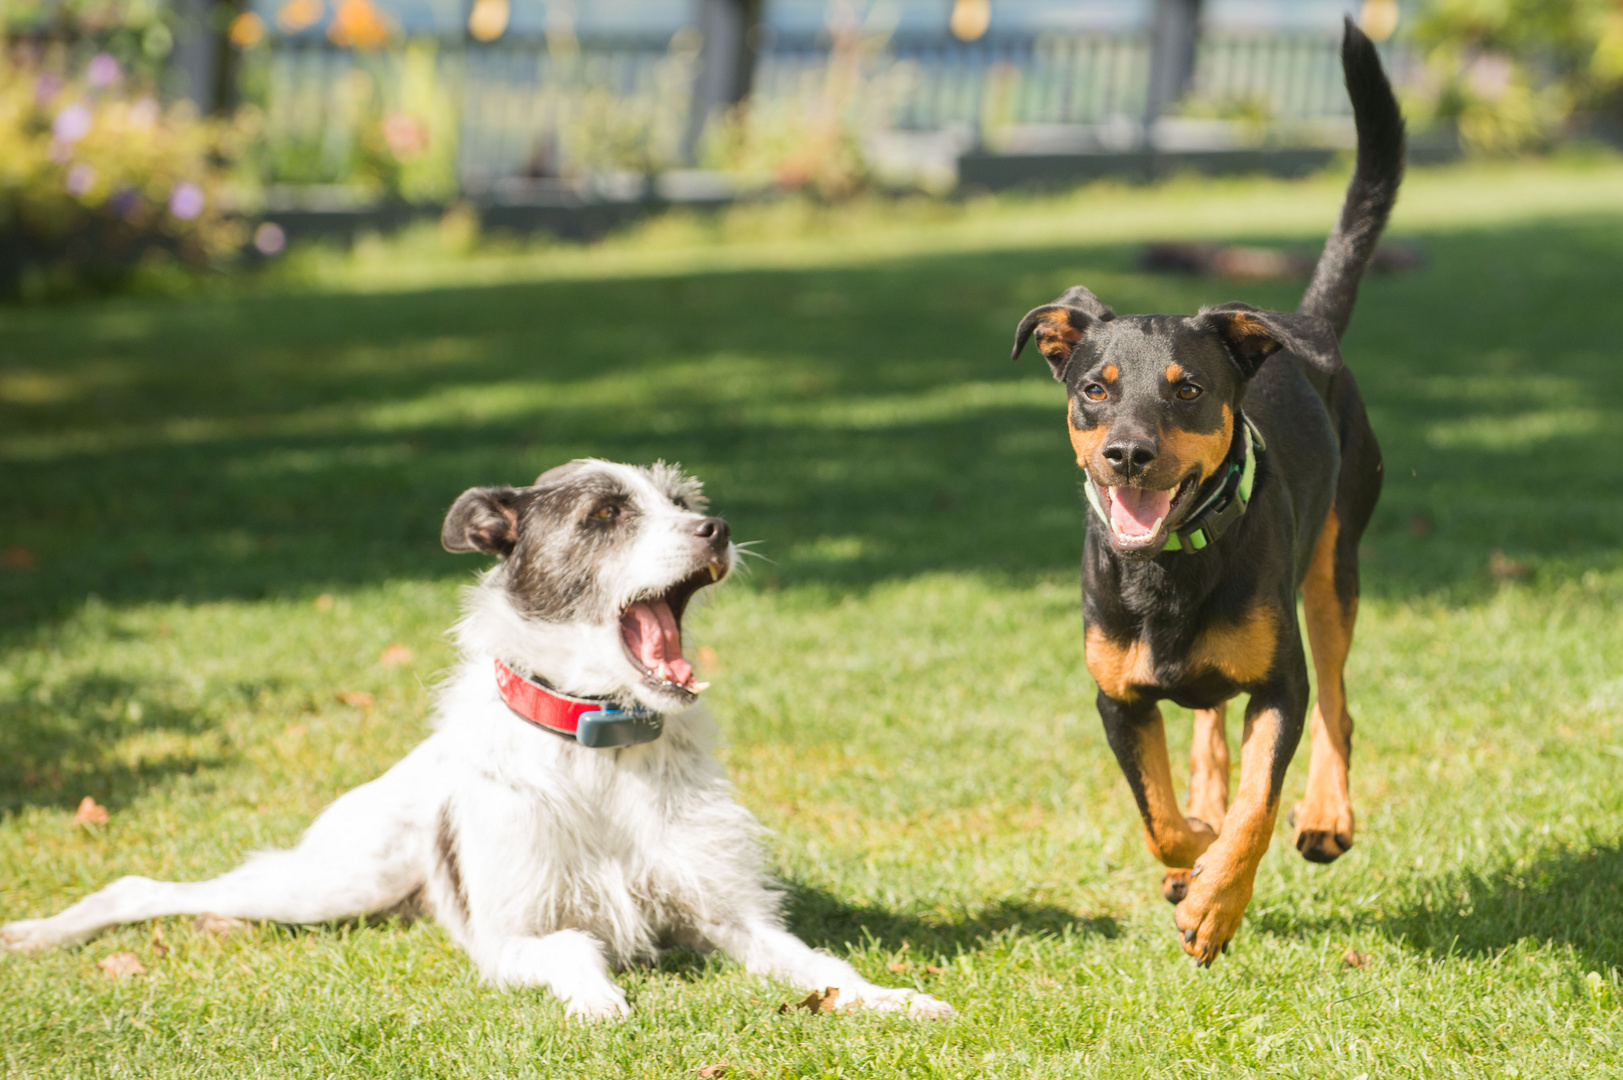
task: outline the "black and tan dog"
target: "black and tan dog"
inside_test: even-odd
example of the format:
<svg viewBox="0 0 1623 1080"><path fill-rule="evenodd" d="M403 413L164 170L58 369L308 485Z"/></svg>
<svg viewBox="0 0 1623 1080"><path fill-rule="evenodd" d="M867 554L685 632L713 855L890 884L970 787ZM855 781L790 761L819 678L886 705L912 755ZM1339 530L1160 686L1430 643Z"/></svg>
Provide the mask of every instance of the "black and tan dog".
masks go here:
<svg viewBox="0 0 1623 1080"><path fill-rule="evenodd" d="M1068 424L1091 507L1083 564L1086 655L1106 733L1140 808L1151 851L1169 868L1164 888L1186 951L1206 965L1227 947L1251 898L1256 870L1273 834L1285 772L1300 740L1311 692L1295 605L1300 590L1318 683L1307 794L1294 811L1297 849L1314 862L1333 861L1353 844L1354 817L1347 783L1352 729L1342 681L1360 596L1357 548L1380 492L1383 463L1357 385L1338 352L1362 276L1397 194L1404 158L1403 120L1373 45L1348 21L1341 54L1358 133L1357 163L1345 203L1297 313L1263 311L1238 302L1205 308L1193 316L1118 316L1081 286L1028 314L1018 326L1015 357L1031 337L1069 392ZM1161 699L1196 710L1188 817L1177 806L1161 713ZM1227 701L1248 693L1238 791L1228 807L1229 759L1224 727Z"/></svg>

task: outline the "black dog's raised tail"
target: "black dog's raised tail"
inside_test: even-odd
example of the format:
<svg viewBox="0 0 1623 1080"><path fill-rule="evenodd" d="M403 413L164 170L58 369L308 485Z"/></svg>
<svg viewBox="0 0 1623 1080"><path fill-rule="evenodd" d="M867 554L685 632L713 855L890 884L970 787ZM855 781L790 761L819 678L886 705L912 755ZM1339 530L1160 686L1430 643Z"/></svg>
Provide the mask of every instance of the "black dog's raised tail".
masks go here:
<svg viewBox="0 0 1623 1080"><path fill-rule="evenodd" d="M1404 170L1405 134L1403 118L1372 41L1348 18L1345 23L1342 57L1345 79L1354 112L1357 135L1356 166L1337 225L1329 238L1299 308L1302 313L1320 317L1332 324L1338 338L1345 332L1355 304L1359 284L1395 201Z"/></svg>

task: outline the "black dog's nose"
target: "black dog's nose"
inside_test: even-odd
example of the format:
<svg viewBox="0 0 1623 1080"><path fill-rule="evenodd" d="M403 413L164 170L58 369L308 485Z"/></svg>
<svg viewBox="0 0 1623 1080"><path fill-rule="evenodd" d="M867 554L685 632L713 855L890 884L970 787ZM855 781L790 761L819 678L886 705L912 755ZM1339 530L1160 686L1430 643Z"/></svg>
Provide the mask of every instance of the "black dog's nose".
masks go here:
<svg viewBox="0 0 1623 1080"><path fill-rule="evenodd" d="M1107 445L1103 451L1103 456L1118 471L1128 477L1141 472L1156 459L1157 454L1153 444L1146 440L1129 438L1114 441Z"/></svg>
<svg viewBox="0 0 1623 1080"><path fill-rule="evenodd" d="M698 524L695 530L695 536L702 540L708 541L713 547L722 548L727 544L730 538L730 529L728 524L724 519L717 517L707 517Z"/></svg>

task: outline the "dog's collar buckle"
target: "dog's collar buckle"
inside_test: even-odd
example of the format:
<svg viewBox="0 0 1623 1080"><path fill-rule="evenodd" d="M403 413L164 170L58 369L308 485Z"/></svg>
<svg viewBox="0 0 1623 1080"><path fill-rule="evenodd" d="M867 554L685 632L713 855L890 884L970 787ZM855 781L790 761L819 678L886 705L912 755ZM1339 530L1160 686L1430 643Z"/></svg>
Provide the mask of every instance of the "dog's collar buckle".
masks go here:
<svg viewBox="0 0 1623 1080"><path fill-rule="evenodd" d="M495 659L495 672L498 688L505 703L516 715L541 729L594 749L618 748L650 742L660 737L663 729L663 717L640 706L624 709L604 700L577 698L562 694L537 680L520 675L500 660Z"/></svg>

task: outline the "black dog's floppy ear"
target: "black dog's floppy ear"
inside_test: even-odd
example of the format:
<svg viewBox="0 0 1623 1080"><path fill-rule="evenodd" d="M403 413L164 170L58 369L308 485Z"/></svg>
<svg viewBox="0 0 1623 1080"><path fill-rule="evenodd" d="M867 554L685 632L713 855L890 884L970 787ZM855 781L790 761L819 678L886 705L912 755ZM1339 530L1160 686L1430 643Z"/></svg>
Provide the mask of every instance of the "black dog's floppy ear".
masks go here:
<svg viewBox="0 0 1623 1080"><path fill-rule="evenodd" d="M1333 374L1344 367L1334 327L1326 320L1312 315L1262 310L1247 304L1235 302L1201 309L1198 315L1215 329L1225 342L1244 378L1250 379L1268 357L1282 348L1294 354L1322 373Z"/></svg>
<svg viewBox="0 0 1623 1080"><path fill-rule="evenodd" d="M1054 302L1034 309L1023 318L1017 329L1016 341L1010 359L1016 360L1034 334L1038 348L1050 365L1056 379L1063 381L1064 370L1076 346L1087 329L1096 323L1113 319L1115 313L1086 288L1075 285Z"/></svg>
<svg viewBox="0 0 1623 1080"><path fill-rule="evenodd" d="M442 529L442 545L448 552L461 553L476 551L504 556L511 554L517 542L521 501L526 492L513 488L471 488L463 493L449 510Z"/></svg>

